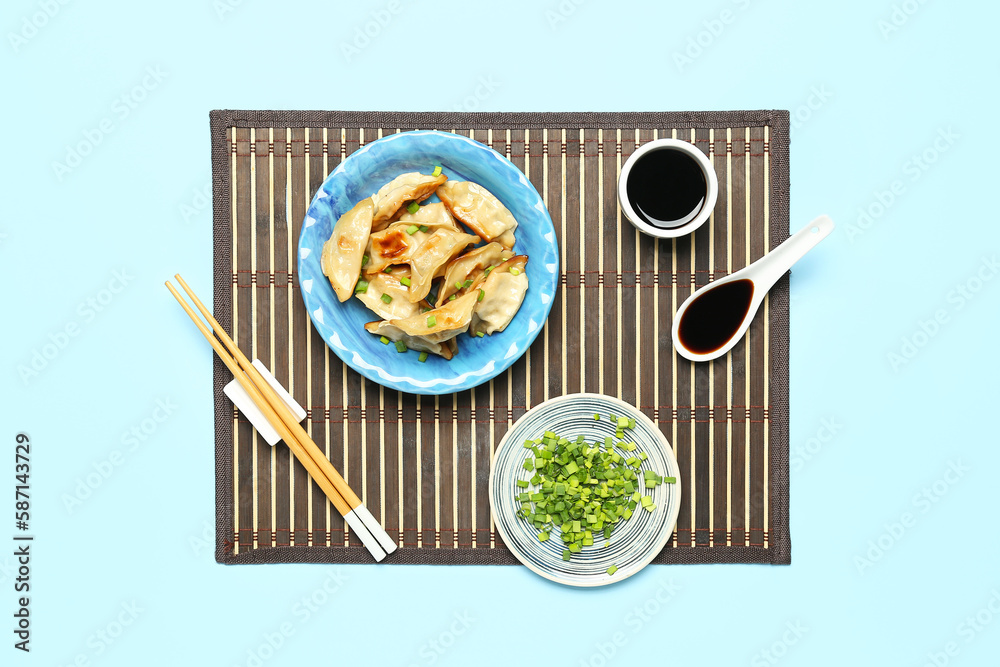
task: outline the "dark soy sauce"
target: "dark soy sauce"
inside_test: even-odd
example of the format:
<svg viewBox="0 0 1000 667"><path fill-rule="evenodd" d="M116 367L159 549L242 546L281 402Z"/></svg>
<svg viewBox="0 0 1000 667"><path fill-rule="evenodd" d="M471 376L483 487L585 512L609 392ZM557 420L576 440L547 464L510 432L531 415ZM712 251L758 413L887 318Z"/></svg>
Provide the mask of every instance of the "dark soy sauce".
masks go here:
<svg viewBox="0 0 1000 667"><path fill-rule="evenodd" d="M748 279L740 279L707 290L692 301L683 314L678 329L678 337L682 345L692 352L699 354L707 354L715 351L724 346L737 332L745 318L752 300L754 288L753 282Z"/></svg>
<svg viewBox="0 0 1000 667"><path fill-rule="evenodd" d="M671 228L683 225L695 218L700 211L707 195L707 185L705 176L700 166L693 157L677 149L664 148L653 150L639 158L632 167L626 181L627 196L638 216L651 225L662 228Z"/></svg>

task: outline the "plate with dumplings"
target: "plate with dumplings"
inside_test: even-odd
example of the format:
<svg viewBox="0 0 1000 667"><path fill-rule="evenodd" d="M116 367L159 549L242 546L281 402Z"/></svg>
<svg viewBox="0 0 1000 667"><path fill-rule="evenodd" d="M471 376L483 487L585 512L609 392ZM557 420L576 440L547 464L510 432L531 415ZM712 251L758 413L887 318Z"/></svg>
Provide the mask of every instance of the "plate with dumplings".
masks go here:
<svg viewBox="0 0 1000 667"><path fill-rule="evenodd" d="M298 271L302 297L311 320L329 348L351 368L380 385L409 393L429 395L452 393L475 387L500 374L523 355L542 329L554 301L559 272L559 251L552 220L538 192L516 166L491 148L462 135L436 131L412 131L385 136L353 152L325 179L308 208L298 244Z"/></svg>

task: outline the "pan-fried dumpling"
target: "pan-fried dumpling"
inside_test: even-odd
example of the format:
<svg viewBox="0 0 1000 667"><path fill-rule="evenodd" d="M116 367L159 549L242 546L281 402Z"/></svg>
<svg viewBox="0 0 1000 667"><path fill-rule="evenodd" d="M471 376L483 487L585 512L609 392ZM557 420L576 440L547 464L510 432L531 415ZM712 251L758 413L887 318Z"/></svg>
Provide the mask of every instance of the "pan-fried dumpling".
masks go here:
<svg viewBox="0 0 1000 667"><path fill-rule="evenodd" d="M408 231L413 225L405 223L394 223L385 229L371 234L367 247L369 261L364 268L366 273L375 273L383 271L387 266L408 263L421 244L425 242L432 232L424 232L417 230L411 235Z"/></svg>
<svg viewBox="0 0 1000 667"><path fill-rule="evenodd" d="M469 332L475 334L479 333L490 334L503 331L513 318L520 307L528 287L528 278L524 267L529 257L521 255L509 259L492 270L470 289L470 295L479 298L479 289L483 291L482 300L477 303Z"/></svg>
<svg viewBox="0 0 1000 667"><path fill-rule="evenodd" d="M492 242L484 246L470 251L448 263L444 275L444 281L438 293L437 306L443 305L448 298L454 294L462 295L469 291L467 285L472 285L482 274L486 267L497 265L513 256L512 252L505 249L498 242Z"/></svg>
<svg viewBox="0 0 1000 667"><path fill-rule="evenodd" d="M365 268L366 276L383 271L389 266L406 264L411 267L410 275L411 281L409 300L417 303L428 295L433 280L451 259L462 252L467 246L478 241L477 237L449 227L442 227L426 232L416 231L410 235L411 224L396 222L385 230L371 234L368 249L369 261Z"/></svg>
<svg viewBox="0 0 1000 667"><path fill-rule="evenodd" d="M371 198L366 198L357 204L336 222L331 238L324 244L321 259L324 274L328 277L339 301L344 302L350 298L361 269L361 264L372 226L374 208Z"/></svg>
<svg viewBox="0 0 1000 667"><path fill-rule="evenodd" d="M384 336L390 340L403 342L409 349L436 354L450 360L454 355L456 349L454 338L443 342L433 342L418 336L410 336L398 327L387 321L376 321L364 325L365 329L376 336Z"/></svg>
<svg viewBox="0 0 1000 667"><path fill-rule="evenodd" d="M373 221L373 229L377 231L385 227L400 208L404 204L410 201L422 201L432 195L438 187L448 179L445 175L434 176L422 174L418 172L410 172L397 177L380 189L373 198L376 203L376 208Z"/></svg>
<svg viewBox="0 0 1000 667"><path fill-rule="evenodd" d="M379 317L386 320L404 318L420 313L422 307L431 308L426 302L414 303L409 300L409 288L400 281L404 278L409 279L409 271L407 267L396 268L390 275L382 272L365 276L367 287L365 291L354 295ZM391 298L387 304L383 298L384 294Z"/></svg>
<svg viewBox="0 0 1000 667"><path fill-rule="evenodd" d="M478 298L478 293L470 293L453 301L449 301L447 305L414 315L407 318L390 320L389 323L396 327L409 336L423 339L433 343L442 343L468 330Z"/></svg>
<svg viewBox="0 0 1000 667"><path fill-rule="evenodd" d="M432 229L440 227L450 228L457 231L461 230L454 218L442 202L436 202L419 207L421 208L415 213L404 212L399 218L397 222L409 225L422 225Z"/></svg>
<svg viewBox="0 0 1000 667"><path fill-rule="evenodd" d="M454 216L486 241L499 241L506 249L511 249L515 243L514 230L517 226L516 220L507 208L491 193L485 188L475 183L466 181L450 181L440 186L437 190L438 195Z"/></svg>
<svg viewBox="0 0 1000 667"><path fill-rule="evenodd" d="M461 253L468 246L479 241L476 236L444 228L439 228L429 235L427 239L420 245L416 254L409 259L411 274L410 301L417 301L426 298L431 288L432 282L438 273L448 262Z"/></svg>

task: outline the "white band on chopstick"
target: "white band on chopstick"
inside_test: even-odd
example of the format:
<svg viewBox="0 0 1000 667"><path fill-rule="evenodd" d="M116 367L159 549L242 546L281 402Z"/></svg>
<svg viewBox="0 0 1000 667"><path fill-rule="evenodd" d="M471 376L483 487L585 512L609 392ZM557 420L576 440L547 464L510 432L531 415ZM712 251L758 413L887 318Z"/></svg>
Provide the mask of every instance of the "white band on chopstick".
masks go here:
<svg viewBox="0 0 1000 667"><path fill-rule="evenodd" d="M358 516L374 537L378 540L379 545L384 549L387 554L391 554L397 549L397 545L388 535L363 503L353 509L353 513L357 514Z"/></svg>
<svg viewBox="0 0 1000 667"><path fill-rule="evenodd" d="M385 558L386 554L378 542L369 531L358 515L352 510L343 516L348 525L361 540L364 545L370 552L378 563Z"/></svg>
<svg viewBox="0 0 1000 667"><path fill-rule="evenodd" d="M224 387L224 392L251 423L260 435L272 446L281 440L279 435L237 380L234 379ZM252 363L300 422L306 417L306 412L271 374L263 363L256 358Z"/></svg>

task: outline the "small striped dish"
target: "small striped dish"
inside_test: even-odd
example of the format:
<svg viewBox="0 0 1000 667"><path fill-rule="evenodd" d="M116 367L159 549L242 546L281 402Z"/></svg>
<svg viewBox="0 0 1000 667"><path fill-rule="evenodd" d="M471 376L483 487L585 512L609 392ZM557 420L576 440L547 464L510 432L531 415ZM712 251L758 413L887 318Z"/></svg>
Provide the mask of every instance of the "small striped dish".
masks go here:
<svg viewBox="0 0 1000 667"><path fill-rule="evenodd" d="M506 545L523 564L538 574L558 583L576 586L600 586L623 580L639 571L658 554L670 538L678 516L681 494L680 472L671 447L659 429L635 407L609 396L589 393L578 393L554 398L531 409L518 420L503 438L495 453L490 476L489 498L495 524ZM634 418L637 427L626 431L625 439L637 443L636 452L645 452L648 457L641 468L677 478L676 484L663 484L642 493L651 495L657 509L650 513L638 507L630 520L620 522L612 533L609 547L604 547L605 540L595 538L595 546L585 547L568 561L562 559L563 545L557 527L547 542L539 542L535 527L517 516L520 505L516 480L532 478L533 472L524 469L522 465L528 451L523 446L524 440L537 438L547 429L572 440L583 434L588 444L614 435L616 428L609 418L610 414ZM607 575L610 565L618 566L614 575ZM594 420L595 413L602 418Z"/></svg>

